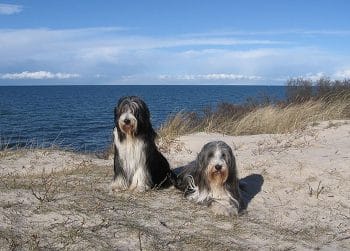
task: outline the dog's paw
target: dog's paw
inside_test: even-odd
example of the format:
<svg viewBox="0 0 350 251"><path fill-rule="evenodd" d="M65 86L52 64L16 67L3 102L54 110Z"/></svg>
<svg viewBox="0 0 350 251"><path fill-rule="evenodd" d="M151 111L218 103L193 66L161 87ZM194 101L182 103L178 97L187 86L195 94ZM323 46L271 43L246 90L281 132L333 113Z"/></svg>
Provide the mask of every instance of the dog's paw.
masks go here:
<svg viewBox="0 0 350 251"><path fill-rule="evenodd" d="M130 191L134 193L141 193L146 191L151 189L150 188L149 186L135 186L131 185L128 189Z"/></svg>
<svg viewBox="0 0 350 251"><path fill-rule="evenodd" d="M110 192L115 193L113 192L123 191L127 190L127 184L125 180L121 178L116 178L118 179L113 180L111 184L110 185Z"/></svg>
<svg viewBox="0 0 350 251"><path fill-rule="evenodd" d="M221 215L230 217L239 215L238 214L238 208L235 207L235 206L224 203L225 204L221 203L215 201L211 203L210 208L212 212L216 215Z"/></svg>

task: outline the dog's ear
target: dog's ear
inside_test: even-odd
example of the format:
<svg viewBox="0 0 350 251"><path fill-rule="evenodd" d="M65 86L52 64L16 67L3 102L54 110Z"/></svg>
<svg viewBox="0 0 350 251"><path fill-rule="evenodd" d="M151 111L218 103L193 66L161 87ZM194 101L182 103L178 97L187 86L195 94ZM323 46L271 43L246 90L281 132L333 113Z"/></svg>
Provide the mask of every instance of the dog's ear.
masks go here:
<svg viewBox="0 0 350 251"><path fill-rule="evenodd" d="M233 182L233 180L237 177L237 173L236 160L232 150L229 146L227 149L228 153L226 157L226 161L229 169L229 175L228 180L229 182Z"/></svg>
<svg viewBox="0 0 350 251"><path fill-rule="evenodd" d="M207 165L208 152L204 150L204 148L202 148L202 150L198 153L197 158L197 159L196 163L198 167L197 169L204 169Z"/></svg>
<svg viewBox="0 0 350 251"><path fill-rule="evenodd" d="M229 175L225 184L226 189L230 192L231 196L241 205L241 197L239 187L239 180L237 174L237 170L235 157L231 148L228 148L230 157L229 155L227 161L227 162L229 169Z"/></svg>
<svg viewBox="0 0 350 251"><path fill-rule="evenodd" d="M205 190L209 189L209 186L208 179L206 174L206 170L208 165L208 155L207 157L208 152L203 150L198 154L197 158L194 171L193 178L195 183L199 188L199 190Z"/></svg>
<svg viewBox="0 0 350 251"><path fill-rule="evenodd" d="M134 96L136 97L133 97L134 102L137 102L139 105L139 111L137 111L135 115L137 119L139 124L137 130L137 136L138 134L147 135L153 142L157 135L152 126L150 116L150 112L148 107L144 101L138 97Z"/></svg>
<svg viewBox="0 0 350 251"><path fill-rule="evenodd" d="M118 126L118 106L115 106L114 111L114 120L115 126Z"/></svg>
<svg viewBox="0 0 350 251"><path fill-rule="evenodd" d="M198 153L197 158L195 164L195 170L194 175L196 178L201 176L202 171L205 169L206 165L206 155L204 151L202 151Z"/></svg>
<svg viewBox="0 0 350 251"><path fill-rule="evenodd" d="M124 100L128 99L128 96L124 96L119 99L116 107L119 107L120 106L123 101L124 103Z"/></svg>
<svg viewBox="0 0 350 251"><path fill-rule="evenodd" d="M144 113L144 118L149 121L150 121L150 113L149 109L147 105L143 100L138 97L136 97L137 102L140 104L140 110L141 108L143 115Z"/></svg>

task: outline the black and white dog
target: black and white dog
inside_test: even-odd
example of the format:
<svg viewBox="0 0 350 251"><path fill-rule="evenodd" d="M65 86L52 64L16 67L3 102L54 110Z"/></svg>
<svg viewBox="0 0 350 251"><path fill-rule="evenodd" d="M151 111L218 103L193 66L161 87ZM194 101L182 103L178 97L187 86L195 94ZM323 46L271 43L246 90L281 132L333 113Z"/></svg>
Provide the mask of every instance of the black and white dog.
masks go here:
<svg viewBox="0 0 350 251"><path fill-rule="evenodd" d="M172 182L173 174L165 157L159 152L155 143L156 133L152 127L150 120L150 112L145 102L138 97L134 96L128 96L120 99L114 111L115 126L114 131L114 178L111 187L113 191L124 190L129 190L144 191L156 187L164 187L169 186Z"/></svg>
<svg viewBox="0 0 350 251"><path fill-rule="evenodd" d="M192 162L190 165L176 169L178 175L175 184L176 187L185 192L185 197L197 203L209 206L215 214L228 216L237 215L243 207L243 201L240 193L235 158L231 149L224 141L214 141L204 145L197 157L196 161Z"/></svg>

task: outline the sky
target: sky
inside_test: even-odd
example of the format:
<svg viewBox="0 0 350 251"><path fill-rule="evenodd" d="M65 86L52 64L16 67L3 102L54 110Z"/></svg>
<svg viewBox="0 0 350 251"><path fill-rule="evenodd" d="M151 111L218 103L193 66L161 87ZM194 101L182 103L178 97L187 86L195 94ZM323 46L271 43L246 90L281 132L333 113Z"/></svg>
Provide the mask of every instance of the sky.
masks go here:
<svg viewBox="0 0 350 251"><path fill-rule="evenodd" d="M304 77L313 80L323 77L334 79L350 78L350 1L344 0L263 0L219 0L215 1L201 0L168 0L126 1L58 0L44 1L40 0L6 1L0 0L0 85L45 85L78 84L114 85L121 84L250 84L273 85L283 84L290 78Z"/></svg>

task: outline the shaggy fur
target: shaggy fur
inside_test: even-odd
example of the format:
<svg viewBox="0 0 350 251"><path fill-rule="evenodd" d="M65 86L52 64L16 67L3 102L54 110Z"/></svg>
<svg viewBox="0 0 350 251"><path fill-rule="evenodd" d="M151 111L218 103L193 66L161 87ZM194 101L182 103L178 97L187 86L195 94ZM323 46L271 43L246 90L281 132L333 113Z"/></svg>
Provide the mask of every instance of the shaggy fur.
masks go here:
<svg viewBox="0 0 350 251"><path fill-rule="evenodd" d="M165 158L158 150L155 144L156 133L152 127L150 120L150 113L146 104L139 97L133 96L128 96L120 99L114 111L115 120L114 137L114 146L115 150L114 157L114 177L112 187L112 191L123 190L131 190L144 191L155 187L159 188L169 186L173 175L170 169L168 162Z"/></svg>
<svg viewBox="0 0 350 251"><path fill-rule="evenodd" d="M178 174L176 183L176 187L184 192L186 198L200 204L204 204L210 207L215 214L228 216L237 215L243 207L243 201L240 193L235 158L231 149L227 144L221 141L215 141L206 144L201 150L195 162L189 165L176 170Z"/></svg>

